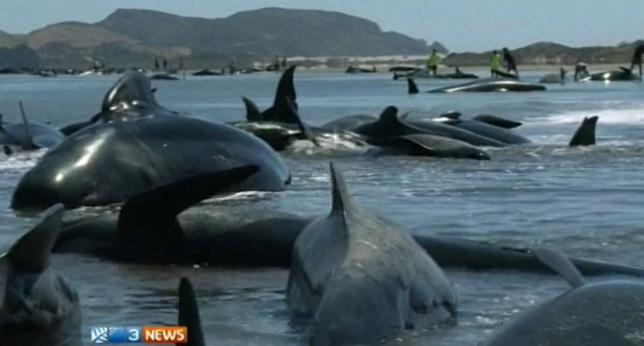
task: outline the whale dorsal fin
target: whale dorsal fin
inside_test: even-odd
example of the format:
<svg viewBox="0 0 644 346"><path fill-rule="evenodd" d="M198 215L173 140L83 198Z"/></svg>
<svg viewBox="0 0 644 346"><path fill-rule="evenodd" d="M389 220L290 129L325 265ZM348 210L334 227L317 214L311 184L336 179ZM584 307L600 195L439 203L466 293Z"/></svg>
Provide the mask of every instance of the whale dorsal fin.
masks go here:
<svg viewBox="0 0 644 346"><path fill-rule="evenodd" d="M380 122L386 125L390 125L399 123L401 121L398 117L398 108L394 106L387 106L381 113L379 117L378 122Z"/></svg>
<svg viewBox="0 0 644 346"><path fill-rule="evenodd" d="M178 325L187 327L188 331L188 344L177 344L177 346L205 346L205 343L202 328L197 299L192 285L187 278L183 277L180 281L179 288L179 302Z"/></svg>
<svg viewBox="0 0 644 346"><path fill-rule="evenodd" d="M30 128L29 121L26 114L22 101L20 99L19 104L19 108L20 108L23 127L24 132L24 136L22 145L23 149L33 149L37 147L33 144L32 137L33 139L32 134Z"/></svg>
<svg viewBox="0 0 644 346"><path fill-rule="evenodd" d="M330 172L332 187L332 205L331 214L336 215L342 215L343 218L350 213L353 205L353 200L348 190L342 173L337 169L335 164L331 161L330 166Z"/></svg>
<svg viewBox="0 0 644 346"><path fill-rule="evenodd" d="M150 80L147 76L140 72L133 71L127 73L119 79L116 83L105 95L102 106L102 111L112 110L124 107L128 107L136 105L159 106L153 94Z"/></svg>
<svg viewBox="0 0 644 346"><path fill-rule="evenodd" d="M569 146L581 146L592 145L596 144L596 138L595 133L596 125L598 120L598 116L593 116L589 117L584 117L581 123L575 132L569 143Z"/></svg>
<svg viewBox="0 0 644 346"><path fill-rule="evenodd" d="M243 102L245 106L246 114L246 120L249 122L259 121L263 120L262 117L261 113L257 105L251 100L245 97L242 97Z"/></svg>
<svg viewBox="0 0 644 346"><path fill-rule="evenodd" d="M259 168L254 165L244 165L234 168L216 172L199 174L156 187L132 197L121 207L118 219L118 229L124 236L135 235L144 235L150 232L157 232L161 229L165 229L177 224L177 215L193 205L216 194L229 192L232 185L239 183L257 172Z"/></svg>
<svg viewBox="0 0 644 346"><path fill-rule="evenodd" d="M24 272L29 272L36 273L44 271L49 265L50 261L50 254L58 236L65 207L61 204L56 204L48 209L37 225L15 242L8 252L7 257L8 261L12 268Z"/></svg>
<svg viewBox="0 0 644 346"><path fill-rule="evenodd" d="M419 90L413 78L409 77L407 78L408 90L408 94L418 94L419 92Z"/></svg>
<svg viewBox="0 0 644 346"><path fill-rule="evenodd" d="M573 288L583 286L586 282L582 275L569 258L556 251L543 248L533 250L538 259L546 266L563 277Z"/></svg>
<svg viewBox="0 0 644 346"><path fill-rule="evenodd" d="M279 122L297 124L296 115L292 113L292 109L289 104L289 100L295 104L297 109L297 99L293 81L293 77L296 66L295 64L286 70L282 75L278 83L273 105L262 113L263 120L267 120Z"/></svg>

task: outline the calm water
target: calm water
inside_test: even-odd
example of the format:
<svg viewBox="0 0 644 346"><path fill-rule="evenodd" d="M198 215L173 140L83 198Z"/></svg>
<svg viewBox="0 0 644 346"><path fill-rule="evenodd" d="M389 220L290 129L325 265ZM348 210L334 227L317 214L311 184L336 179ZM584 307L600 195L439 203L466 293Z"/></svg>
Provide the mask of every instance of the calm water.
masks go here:
<svg viewBox="0 0 644 346"><path fill-rule="evenodd" d="M387 105L396 105L403 111L436 113L456 109L468 116L489 112L525 122L517 131L532 140L535 144L490 150L493 159L487 162L387 157L337 157L355 198L363 205L378 210L413 233L457 236L517 245L547 245L573 255L643 266L644 227L644 84L632 83L553 85L546 93L432 94L407 95L405 82L392 81L389 74L368 75L318 74L295 73L301 114L309 123L320 124L337 117L355 113L377 113ZM188 274L197 290L207 340L214 345L303 345L306 341L302 328L289 322L284 296L287 271L275 269L248 270L120 265L79 256L56 256L54 264L81 293L86 341L90 325L144 325L176 322L176 287L180 276ZM510 272L473 272L448 269L447 274L456 285L460 301L458 326L410 337L408 344L474 345L517 312L566 290L565 282L556 277ZM4 76L0 78L0 111L9 120L18 120L18 100L22 99L31 120L59 125L88 118L99 110L102 98L117 77L60 77L48 79L22 76ZM231 77L214 77L175 82L155 82L159 102L169 108L216 121L238 120L245 114L239 96L250 97L263 107L271 103L278 75L266 74ZM295 179L287 192L269 195L259 202L276 209L304 215L322 215L330 209L328 157L285 156ZM9 208L10 197L20 176L35 163L41 152L0 159L0 249L6 249L35 220L16 217ZM599 115L597 147L567 149L566 144L582 116ZM448 81L419 81L419 87L426 90L452 83ZM541 74L527 72L527 80L536 81Z"/></svg>

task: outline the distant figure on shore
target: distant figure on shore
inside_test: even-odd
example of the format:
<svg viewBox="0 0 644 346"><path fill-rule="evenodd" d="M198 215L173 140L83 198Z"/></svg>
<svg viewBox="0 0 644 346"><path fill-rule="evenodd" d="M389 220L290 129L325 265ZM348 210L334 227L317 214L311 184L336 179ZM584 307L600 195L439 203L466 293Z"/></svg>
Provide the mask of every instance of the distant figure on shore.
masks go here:
<svg viewBox="0 0 644 346"><path fill-rule="evenodd" d="M498 76L498 72L500 68L501 64L501 59L497 51L498 50L494 50L490 59L490 67L491 77L494 78Z"/></svg>
<svg viewBox="0 0 644 346"><path fill-rule="evenodd" d="M576 64L575 69L574 77L574 81L578 81L589 76L588 66L585 62L580 62Z"/></svg>
<svg viewBox="0 0 644 346"><path fill-rule="evenodd" d="M561 84L564 84L565 82L566 75L568 71L566 70L562 67L560 69L560 74Z"/></svg>
<svg viewBox="0 0 644 346"><path fill-rule="evenodd" d="M426 63L427 68L431 71L433 77L437 74L437 69L440 62L440 57L437 52L436 49L433 49L431 54Z"/></svg>
<svg viewBox="0 0 644 346"><path fill-rule="evenodd" d="M519 74L516 66L516 62L514 58L510 52L509 51L507 47L506 47L502 49L503 55L503 59L506 65L506 70L509 74L513 70L518 78Z"/></svg>
<svg viewBox="0 0 644 346"><path fill-rule="evenodd" d="M642 56L644 53L644 44L639 44L636 48L633 55L631 63L631 70L632 70L637 66L638 66L639 70L640 81L642 78Z"/></svg>
<svg viewBox="0 0 644 346"><path fill-rule="evenodd" d="M230 63L229 64L229 74L232 75L236 74L237 72L237 67L235 59L231 59Z"/></svg>
<svg viewBox="0 0 644 346"><path fill-rule="evenodd" d="M160 67L158 59L155 56L154 61L154 70L157 71L158 71Z"/></svg>
<svg viewBox="0 0 644 346"><path fill-rule="evenodd" d="M168 65L168 63L165 57L163 57L162 62L163 66L163 70L166 71L167 71Z"/></svg>

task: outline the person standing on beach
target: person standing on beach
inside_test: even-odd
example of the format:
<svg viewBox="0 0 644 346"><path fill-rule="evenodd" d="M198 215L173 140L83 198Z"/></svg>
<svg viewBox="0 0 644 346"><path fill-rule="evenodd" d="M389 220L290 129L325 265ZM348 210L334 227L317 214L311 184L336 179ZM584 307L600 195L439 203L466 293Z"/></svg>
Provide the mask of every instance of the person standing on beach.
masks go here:
<svg viewBox="0 0 644 346"><path fill-rule="evenodd" d="M631 70L633 70L637 65L639 69L639 71L640 80L642 80L642 56L644 53L644 44L639 44L636 48L633 55L631 63Z"/></svg>
<svg viewBox="0 0 644 346"><path fill-rule="evenodd" d="M501 63L501 59L497 51L495 50L494 50L490 59L490 67L491 77L494 78L498 76L497 71L499 71Z"/></svg>
<svg viewBox="0 0 644 346"><path fill-rule="evenodd" d="M578 81L583 78L589 77L588 66L586 63L582 62L578 62L575 66L574 81Z"/></svg>
<svg viewBox="0 0 644 346"><path fill-rule="evenodd" d="M518 78L519 74L516 66L516 62L514 58L510 52L509 51L507 47L506 47L502 50L503 54L503 58L506 64L507 71L508 73L512 71L514 71Z"/></svg>
<svg viewBox="0 0 644 346"><path fill-rule="evenodd" d="M440 57L437 52L436 49L433 49L431 54L426 63L428 70L430 70L432 74L432 76L436 76L438 66L440 62Z"/></svg>

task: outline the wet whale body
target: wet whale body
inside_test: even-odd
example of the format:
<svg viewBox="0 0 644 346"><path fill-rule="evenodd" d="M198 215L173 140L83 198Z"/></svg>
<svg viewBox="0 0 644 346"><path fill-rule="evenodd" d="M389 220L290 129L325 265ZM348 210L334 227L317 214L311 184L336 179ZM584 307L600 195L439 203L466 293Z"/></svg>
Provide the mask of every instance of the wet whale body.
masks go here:
<svg viewBox="0 0 644 346"><path fill-rule="evenodd" d="M494 116L479 116L472 119L461 119L458 112L445 115L437 119L431 119L428 121L438 121L444 124L450 125L476 134L480 136L486 137L507 145L525 144L530 142L528 139L509 130L507 127L516 125L509 120Z"/></svg>
<svg viewBox="0 0 644 346"><path fill-rule="evenodd" d="M0 260L0 281L2 285L0 289L0 345L9 346L41 345L60 346L82 346L80 329L81 317L78 296L74 289L50 267L50 253L60 229L63 206L57 205L48 210L39 223L30 231L21 237Z"/></svg>
<svg viewBox="0 0 644 346"><path fill-rule="evenodd" d="M397 226L371 211L360 207L350 196L341 173L331 164L332 190L333 200L331 212L328 216L315 220L304 229L295 242L287 290L287 301L290 309L296 314L308 316L314 319L310 340L310 345L341 345L374 344L398 337L405 329L424 328L456 317L456 292L442 270L425 251L417 245L411 236Z"/></svg>
<svg viewBox="0 0 644 346"><path fill-rule="evenodd" d="M642 327L644 323L644 283L640 281L611 280L588 283L570 261L562 255L553 251L543 249L537 251L539 258L553 270L565 278L572 288L568 291L523 313L505 325L482 345L489 346L514 345L569 345L573 346L590 345L612 346L619 345L640 345L642 341Z"/></svg>
<svg viewBox="0 0 644 346"><path fill-rule="evenodd" d="M428 91L431 93L441 93L464 92L517 92L540 91L546 90L545 86L539 84L531 83L513 79L486 78L464 83L435 89Z"/></svg>
<svg viewBox="0 0 644 346"><path fill-rule="evenodd" d="M79 217L65 220L53 251L57 253L76 253L117 261L139 263L209 264L215 266L254 266L287 267L291 265L292 250L298 236L305 227L312 222L312 218L258 208L248 204L193 207L198 202L227 189L228 185L256 173L253 166L242 166L225 172L205 173L153 188L132 197L115 213ZM548 270L529 249L500 248L495 246L461 239L415 235L413 239L443 267L453 267L481 270L501 269L535 272L543 272ZM581 259L571 259L585 275L621 274L644 277L644 270L637 268Z"/></svg>
<svg viewBox="0 0 644 346"><path fill-rule="evenodd" d="M631 69L623 67L621 67L617 70L613 70L595 73L585 78L581 79L581 81L630 81L639 80L639 76L633 74Z"/></svg>
<svg viewBox="0 0 644 346"><path fill-rule="evenodd" d="M105 213L98 216L82 217L65 222L54 251L58 253L79 253L118 261L140 263L177 263L246 266L257 265L286 265L289 261L292 246L301 229L308 223L308 219L292 215L239 205L196 208L186 210L203 200L226 191L239 182L259 173L257 166L241 166L229 170L200 174L159 186L133 196L123 204L118 213Z"/></svg>
<svg viewBox="0 0 644 346"><path fill-rule="evenodd" d="M353 131L365 137L370 144L386 147L401 148L408 148L411 153L415 150L427 150L430 156L481 159L489 159L488 155L482 150L469 143L485 144L489 143L496 144L494 140L485 138L481 136L446 125L435 123L409 123L404 119L400 119L397 108L389 105L381 114L377 120L357 127ZM406 142L406 146L401 145Z"/></svg>
<svg viewBox="0 0 644 346"><path fill-rule="evenodd" d="M149 188L203 172L223 171L242 165L252 164L258 166L258 173L230 188L232 192L252 190L275 191L283 190L290 180L289 171L279 156L264 142L251 135L227 125L179 115L158 105L150 89L150 81L144 74L134 72L124 75L107 94L100 115L101 120L73 134L55 148L51 150L30 170L24 174L14 192L11 205L14 210L33 211L42 210L59 202L68 207L105 205L125 201L130 197Z"/></svg>

